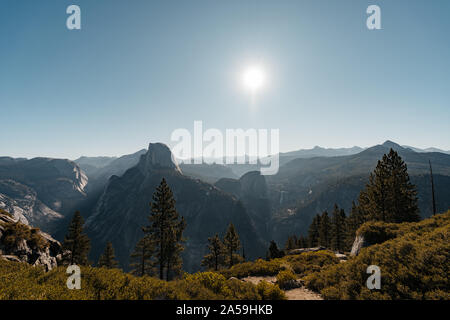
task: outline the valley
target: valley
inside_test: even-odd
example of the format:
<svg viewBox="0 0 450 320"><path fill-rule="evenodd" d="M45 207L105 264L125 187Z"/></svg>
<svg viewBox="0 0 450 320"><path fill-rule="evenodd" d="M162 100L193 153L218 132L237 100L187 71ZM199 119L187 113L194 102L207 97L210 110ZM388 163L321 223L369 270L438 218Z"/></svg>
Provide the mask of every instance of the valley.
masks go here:
<svg viewBox="0 0 450 320"><path fill-rule="evenodd" d="M200 260L206 253L207 239L216 233L223 235L228 224L232 222L238 230L247 259L264 258L270 240L274 240L282 247L290 235L306 235L312 219L316 214L327 210L331 212L335 202L349 214L353 202L364 187L379 158L392 147L405 159L413 184L417 185L419 206L422 219L431 216L431 190L428 160L433 166L437 210L441 213L450 207L450 155L438 152L417 152L388 141L383 144L369 148L331 149L316 148L308 150L280 154L281 169L275 176L262 176L251 166L244 166L238 176L235 165L190 165L173 163L170 148L162 144L150 144L149 148L121 157L83 157L74 161L42 158L26 159L0 158L0 208L12 213L15 219L32 226L38 227L62 241L74 211L79 210L86 221L86 231L92 242L91 259L96 262L107 242L112 241L121 267L128 271L130 253L142 235L141 228L146 225L150 210L149 204L154 189L164 176L175 195L177 209L187 221L186 236L187 240L183 258L185 270L191 272L201 270Z"/></svg>

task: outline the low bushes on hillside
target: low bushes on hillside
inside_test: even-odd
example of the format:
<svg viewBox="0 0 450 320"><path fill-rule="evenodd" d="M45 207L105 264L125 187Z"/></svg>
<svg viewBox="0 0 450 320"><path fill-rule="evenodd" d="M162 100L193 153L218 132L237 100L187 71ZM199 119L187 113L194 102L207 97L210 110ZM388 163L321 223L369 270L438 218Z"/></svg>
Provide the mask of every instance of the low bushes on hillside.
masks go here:
<svg viewBox="0 0 450 320"><path fill-rule="evenodd" d="M250 276L275 276L279 272L286 269L288 267L283 263L282 259L275 259L268 261L259 259L253 262L247 262L235 265L229 269L220 271L221 274L227 278L234 277L238 278L242 278Z"/></svg>
<svg viewBox="0 0 450 320"><path fill-rule="evenodd" d="M335 257L335 255L332 251L322 250L324 251L312 252L306 252L296 255L288 255L282 258L273 259L268 261L260 259L253 262L247 262L235 265L231 268L226 270L222 270L219 272L227 278L234 277L239 278L243 278L251 276L275 276L279 273L286 270L292 271L300 277L322 270L322 268L339 263L339 259Z"/></svg>
<svg viewBox="0 0 450 320"><path fill-rule="evenodd" d="M237 299L242 300L284 299L283 293L276 285L268 284L263 288L234 279L227 280L224 276L217 273L209 272L187 275L182 279L168 282L149 277L136 277L116 269L111 269L88 267L81 267L82 280L81 285L81 290L69 290L66 285L68 276L65 268L60 267L46 273L40 268L23 263L0 261L0 300L7 299L40 300L57 300L61 299L78 300L108 300L123 299L127 300L146 299L161 299L186 300L193 299L204 300L208 299L227 300Z"/></svg>
<svg viewBox="0 0 450 320"><path fill-rule="evenodd" d="M3 245L7 248L12 248L17 246L21 241L25 240L30 247L34 249L41 250L45 249L49 245L47 241L39 234L39 229L30 227L23 224L19 222L9 222L2 224L3 232L2 236L0 240Z"/></svg>
<svg viewBox="0 0 450 320"><path fill-rule="evenodd" d="M398 234L396 238L362 249L359 255L344 263L329 267L306 277L307 286L311 289L319 292L327 299L450 299L450 281L449 277L450 253L450 211L418 223L406 223L397 225L397 231L390 224L386 224L385 229L381 223L372 223L362 227L361 231L369 231L373 234L378 234L373 230L379 230L379 239L387 234L386 229ZM381 290L369 290L365 284L369 276L366 272L368 265L376 265L380 267L381 273Z"/></svg>
<svg viewBox="0 0 450 320"><path fill-rule="evenodd" d="M311 252L307 252L297 255L289 255L283 258L282 260L289 264L292 269L299 277L303 277L314 272L317 272L328 266L338 264L339 260L333 252L324 250L325 251Z"/></svg>
<svg viewBox="0 0 450 320"><path fill-rule="evenodd" d="M296 285L296 281L297 277L292 271L288 270L283 270L278 273L276 277L276 282L278 286L282 289L287 290L295 287Z"/></svg>
<svg viewBox="0 0 450 320"><path fill-rule="evenodd" d="M281 300L285 299L285 297L284 293L277 285L273 285L270 283L266 281L260 281L257 286L257 291L260 296L262 300Z"/></svg>

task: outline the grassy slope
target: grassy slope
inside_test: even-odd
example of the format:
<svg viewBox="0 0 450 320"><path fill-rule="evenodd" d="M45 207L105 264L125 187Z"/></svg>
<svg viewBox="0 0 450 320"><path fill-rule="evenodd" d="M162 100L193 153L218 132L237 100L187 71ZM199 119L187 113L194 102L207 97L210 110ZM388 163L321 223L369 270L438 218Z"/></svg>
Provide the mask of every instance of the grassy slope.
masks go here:
<svg viewBox="0 0 450 320"><path fill-rule="evenodd" d="M45 274L42 269L23 263L0 261L0 300L18 299L23 300L70 300L123 299L127 300L144 299L198 299L202 300L211 299L244 299L255 300L284 299L284 294L277 286L266 283L257 286L236 280L228 280L220 274L208 272L186 275L183 279L168 282L149 277L136 277L116 269L112 270L89 267L82 267L81 272L82 277L81 290L68 290L66 284L68 276L64 267L60 267Z"/></svg>
<svg viewBox="0 0 450 320"><path fill-rule="evenodd" d="M342 264L329 267L306 277L308 288L320 292L324 298L329 299L450 299L450 279L449 275L450 257L450 243L449 239L450 223L450 210L446 213L441 214L417 223L390 224L376 223L369 223L362 226L358 232L369 236L374 240L381 243L362 249L359 255ZM381 290L369 290L366 286L366 281L369 276L366 272L368 265L378 265L381 270Z"/></svg>

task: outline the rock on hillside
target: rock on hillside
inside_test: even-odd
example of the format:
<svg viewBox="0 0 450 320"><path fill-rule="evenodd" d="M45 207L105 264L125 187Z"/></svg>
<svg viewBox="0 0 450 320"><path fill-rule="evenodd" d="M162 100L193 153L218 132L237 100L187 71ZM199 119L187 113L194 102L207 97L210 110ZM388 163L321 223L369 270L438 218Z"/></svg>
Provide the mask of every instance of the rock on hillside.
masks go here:
<svg viewBox="0 0 450 320"><path fill-rule="evenodd" d="M62 254L62 247L60 243L47 234L23 224L14 219L12 215L0 209L0 259L28 263L34 266L43 266L47 272L56 267Z"/></svg>

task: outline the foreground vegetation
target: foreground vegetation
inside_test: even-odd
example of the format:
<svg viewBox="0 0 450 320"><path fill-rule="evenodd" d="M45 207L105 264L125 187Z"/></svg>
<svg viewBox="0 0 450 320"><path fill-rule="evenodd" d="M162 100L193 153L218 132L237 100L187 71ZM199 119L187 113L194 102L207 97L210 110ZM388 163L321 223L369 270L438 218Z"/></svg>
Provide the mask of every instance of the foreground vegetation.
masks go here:
<svg viewBox="0 0 450 320"><path fill-rule="evenodd" d="M138 277L124 273L118 269L86 267L81 268L82 281L80 290L69 290L66 285L68 277L65 267L59 267L49 272L45 273L42 268L31 266L25 263L12 262L0 260L0 300L10 300L14 299L27 300L108 300L122 299L127 300L152 300L156 299L183 300L195 299L200 300L260 300L285 299L283 291L276 285L265 282L255 285L235 279L228 280L221 274L210 272L187 274L179 280L166 281L146 276Z"/></svg>
<svg viewBox="0 0 450 320"><path fill-rule="evenodd" d="M252 300L285 299L284 293L280 288L288 290L294 280L304 283L309 289L319 293L326 299L450 299L450 282L449 278L450 246L449 238L450 224L450 211L419 222L397 224L381 222L368 222L358 229L357 234L365 237L372 245L361 250L358 256L350 258L347 262L340 262L332 251L305 252L297 255L289 255L267 261L260 259L253 262L244 262L216 272L205 272L193 274L185 274L177 280L167 281L147 276L139 277L125 273L118 269L97 268L86 266L81 267L82 281L82 290L69 290L66 286L67 276L65 267L59 267L46 273L40 268L17 262L0 261L0 299L188 299L247 299ZM368 265L378 265L381 270L381 290L367 290L366 283L369 276L366 272ZM275 277L277 284L273 284L263 281L256 285L239 280L248 277L270 277Z"/></svg>
<svg viewBox="0 0 450 320"><path fill-rule="evenodd" d="M450 256L450 210L446 213L441 214L417 223L407 223L397 224L377 222L369 222L362 226L356 233L368 237L375 245L362 249L359 255L344 263L328 267L305 278L308 288L321 293L324 299L450 299L450 280L449 276ZM366 281L369 276L366 272L368 265L378 265L381 270L381 290L369 290L366 286Z"/></svg>

